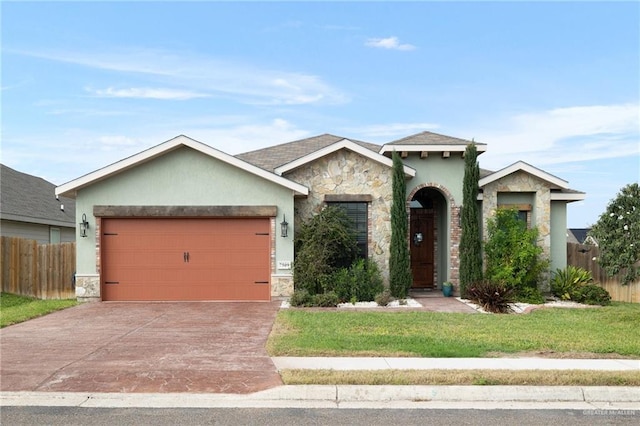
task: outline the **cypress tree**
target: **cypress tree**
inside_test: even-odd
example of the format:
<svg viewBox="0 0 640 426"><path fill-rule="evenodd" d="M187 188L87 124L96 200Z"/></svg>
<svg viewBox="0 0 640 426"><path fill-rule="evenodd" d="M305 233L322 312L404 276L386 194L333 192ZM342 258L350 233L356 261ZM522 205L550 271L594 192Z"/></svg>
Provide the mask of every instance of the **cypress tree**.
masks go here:
<svg viewBox="0 0 640 426"><path fill-rule="evenodd" d="M482 280L482 261L481 242L477 198L479 189L478 185L479 177L479 166L477 160L477 151L475 143L470 143L465 150L465 168L463 184L463 205L461 213L461 226L460 257L460 287L461 295L465 296L467 287L471 284Z"/></svg>
<svg viewBox="0 0 640 426"><path fill-rule="evenodd" d="M400 298L405 298L412 283L412 276L410 262L410 256L408 244L408 222L405 199L406 195L406 186L403 163L398 153L394 151L392 155L393 161L393 179L392 183L393 195L391 210L391 229L390 260L389 264L390 270L390 290L393 297Z"/></svg>

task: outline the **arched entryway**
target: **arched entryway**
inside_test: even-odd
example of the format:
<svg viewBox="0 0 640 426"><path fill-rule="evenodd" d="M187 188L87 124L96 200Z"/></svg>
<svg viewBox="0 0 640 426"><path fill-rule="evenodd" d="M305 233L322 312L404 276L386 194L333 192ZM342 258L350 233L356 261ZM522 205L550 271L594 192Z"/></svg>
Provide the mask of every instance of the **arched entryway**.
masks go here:
<svg viewBox="0 0 640 426"><path fill-rule="evenodd" d="M434 289L440 287L441 283L450 279L447 275L448 266L449 225L448 200L439 189L429 186L423 186L414 190L410 196L410 245L411 265L413 281L412 289Z"/></svg>

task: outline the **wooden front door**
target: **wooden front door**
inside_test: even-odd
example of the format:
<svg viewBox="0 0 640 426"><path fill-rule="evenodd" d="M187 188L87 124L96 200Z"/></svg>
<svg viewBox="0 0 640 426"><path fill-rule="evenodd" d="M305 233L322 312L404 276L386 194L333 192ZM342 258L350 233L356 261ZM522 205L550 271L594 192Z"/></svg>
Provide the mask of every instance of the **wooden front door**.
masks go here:
<svg viewBox="0 0 640 426"><path fill-rule="evenodd" d="M412 288L435 288L434 275L434 217L433 210L429 209L411 209L410 224L410 243L411 265L413 280Z"/></svg>

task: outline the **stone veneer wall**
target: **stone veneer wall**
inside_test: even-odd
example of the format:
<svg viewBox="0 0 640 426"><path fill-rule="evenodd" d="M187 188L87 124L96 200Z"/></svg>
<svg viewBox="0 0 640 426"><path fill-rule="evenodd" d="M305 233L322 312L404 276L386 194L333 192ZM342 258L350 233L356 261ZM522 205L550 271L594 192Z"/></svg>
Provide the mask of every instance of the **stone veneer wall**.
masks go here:
<svg viewBox="0 0 640 426"><path fill-rule="evenodd" d="M353 152L343 149L323 157L305 166L287 173L284 177L306 186L311 189L308 198L295 199L295 226L319 213L325 205L324 199L325 195L332 194L370 195L372 200L369 204L369 233L368 250L369 256L378 264L386 284L388 284L389 270L389 250L391 234L390 214L392 199L392 168L369 159Z"/></svg>
<svg viewBox="0 0 640 426"><path fill-rule="evenodd" d="M271 238L270 246L271 266L271 298L276 299L287 298L293 295L294 288L293 285L293 277L291 272L285 272L277 273L276 260L276 246L277 230L276 220L274 216L270 218Z"/></svg>
<svg viewBox="0 0 640 426"><path fill-rule="evenodd" d="M497 201L498 197L498 193L508 192L512 193L523 192L531 192L535 193L534 199L533 212L535 220L534 226L539 230L538 243L543 249L543 255L548 259L550 258L551 242L551 192L548 183L525 172L519 171L487 185L483 187L482 215L484 224L483 227L483 238L486 240L488 236L486 221L495 215L495 211L499 207ZM543 277L543 281L538 287L543 291L549 291L549 281L548 276Z"/></svg>
<svg viewBox="0 0 640 426"><path fill-rule="evenodd" d="M101 265L100 244L100 238L101 218L97 217L95 221L95 236L96 246L95 250L96 256L96 274L76 274L75 280L76 294L77 300L80 302L95 302L101 300L101 290L100 269Z"/></svg>

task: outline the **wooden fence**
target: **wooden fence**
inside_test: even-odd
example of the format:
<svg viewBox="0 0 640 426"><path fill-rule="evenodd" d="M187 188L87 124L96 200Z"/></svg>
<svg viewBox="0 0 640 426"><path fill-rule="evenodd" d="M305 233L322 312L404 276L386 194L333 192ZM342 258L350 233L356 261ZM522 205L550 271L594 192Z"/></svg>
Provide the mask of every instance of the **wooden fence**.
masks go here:
<svg viewBox="0 0 640 426"><path fill-rule="evenodd" d="M0 237L0 276L2 292L5 292L44 299L62 299L75 298L75 285L74 281L76 250L76 243L47 244L39 245L37 241L11 237Z"/></svg>
<svg viewBox="0 0 640 426"><path fill-rule="evenodd" d="M567 265L584 268L592 273L595 283L601 287L605 288L611 296L612 300L616 301L636 303L640 303L640 281L627 285L622 285L619 276L609 277L596 261L600 254L598 246L571 243L567 243Z"/></svg>

